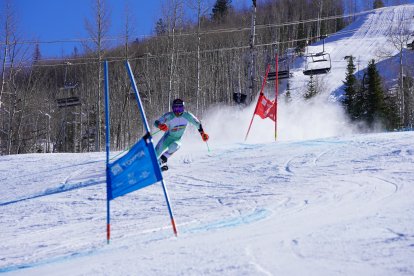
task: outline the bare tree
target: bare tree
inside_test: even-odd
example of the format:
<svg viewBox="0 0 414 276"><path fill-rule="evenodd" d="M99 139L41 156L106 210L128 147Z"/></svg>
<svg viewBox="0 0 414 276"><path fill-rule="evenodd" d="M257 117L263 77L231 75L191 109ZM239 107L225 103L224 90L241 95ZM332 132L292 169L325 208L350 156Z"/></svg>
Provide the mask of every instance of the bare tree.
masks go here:
<svg viewBox="0 0 414 276"><path fill-rule="evenodd" d="M114 112L117 118L117 123L115 132L116 142L115 146L117 150L118 149L125 148L127 140L129 145L131 136L130 134L131 130L130 115L130 108L128 108L130 103L131 95L129 92L128 78L123 66L120 66L118 73L123 78L120 78L122 83L118 85L119 88L117 92L122 100L122 105L118 107L118 112ZM128 60L130 56L130 38L132 33L135 28L133 26L133 17L129 2L125 3L124 16L124 46L123 53L125 60Z"/></svg>
<svg viewBox="0 0 414 276"><path fill-rule="evenodd" d="M9 59L10 46L12 48L12 40L15 29L15 21L11 3L12 3L12 0L5 0L4 5L3 14L1 15L4 20L2 23L2 28L4 32L1 45L2 45L1 69L0 98L0 109L3 103L2 101L3 95L5 91L6 79L6 65Z"/></svg>
<svg viewBox="0 0 414 276"><path fill-rule="evenodd" d="M96 133L95 150L99 152L101 148L102 118L101 110L102 105L101 92L103 76L102 67L102 63L104 55L105 46L104 43L109 30L110 24L109 15L110 17L108 6L107 8L106 0L94 0L93 10L95 14L94 22L92 23L86 19L85 24L87 30L92 39L94 47L92 50L96 54L97 62L97 75L96 108L96 113L97 118L96 127Z"/></svg>
<svg viewBox="0 0 414 276"><path fill-rule="evenodd" d="M168 81L169 85L168 94L168 105L169 107L173 96L179 96L179 90L178 93L173 91L176 71L178 61L177 60L179 56L177 53L178 49L176 38L176 32L179 31L180 26L182 23L184 15L183 14L183 0L169 0L166 6L164 6L164 16L167 20L168 36L169 37L168 42L169 46L168 46L170 57L168 67Z"/></svg>
<svg viewBox="0 0 414 276"><path fill-rule="evenodd" d="M196 102L196 115L199 116L200 114L200 97L202 97L201 84L201 77L200 79L201 71L201 58L200 54L201 40L201 23L202 19L205 15L211 8L211 5L205 0L190 0L188 4L191 8L196 9L197 13L197 27L196 31L197 41L197 79Z"/></svg>
<svg viewBox="0 0 414 276"><path fill-rule="evenodd" d="M404 94L404 50L413 39L413 33L409 25L412 20L411 14L403 13L400 18L397 22L397 24L391 26L391 29L388 37L388 41L393 45L396 50L398 50L399 60L399 90L400 112L401 122L404 127L407 121L405 117L406 112L405 111L406 106Z"/></svg>
<svg viewBox="0 0 414 276"><path fill-rule="evenodd" d="M16 89L13 89L14 84L13 80L16 72L15 68L16 48L16 23L11 0L7 0L4 4L4 14L2 18L4 18L3 24L4 36L2 46L3 47L1 60L2 64L1 70L0 97L0 110L2 121L1 123L0 144L6 154L11 154L12 150L12 142L15 131L13 124L18 99Z"/></svg>

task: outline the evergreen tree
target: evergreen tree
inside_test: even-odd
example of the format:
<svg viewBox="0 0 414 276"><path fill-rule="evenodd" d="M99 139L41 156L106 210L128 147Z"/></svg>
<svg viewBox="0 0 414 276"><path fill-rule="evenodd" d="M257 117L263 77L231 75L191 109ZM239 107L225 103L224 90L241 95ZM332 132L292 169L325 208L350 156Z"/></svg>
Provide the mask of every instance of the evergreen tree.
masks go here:
<svg viewBox="0 0 414 276"><path fill-rule="evenodd" d="M343 102L343 104L348 114L351 118L353 120L358 119L360 115L359 112L360 112L357 108L357 97L358 89L357 85L358 85L357 79L354 74L356 69L354 62L354 58L355 57L351 56L348 58L348 62L346 76L344 83L345 87L344 90L345 94L345 98Z"/></svg>
<svg viewBox="0 0 414 276"><path fill-rule="evenodd" d="M386 118L385 124L386 128L390 130L399 128L401 119L400 120L399 112L398 103L397 105L398 100L396 95L392 97L390 92L386 93L391 96L387 96L384 98L386 109L385 108L386 114Z"/></svg>
<svg viewBox="0 0 414 276"><path fill-rule="evenodd" d="M220 21L224 18L225 18L229 11L231 7L231 0L216 0L216 2L212 10L212 19L215 21Z"/></svg>
<svg viewBox="0 0 414 276"><path fill-rule="evenodd" d="M79 54L79 50L78 50L77 46L74 46L74 48L72 54L73 59L74 58L78 58Z"/></svg>
<svg viewBox="0 0 414 276"><path fill-rule="evenodd" d="M373 9L376 9L381 8L385 6L382 0L375 0L373 4Z"/></svg>
<svg viewBox="0 0 414 276"><path fill-rule="evenodd" d="M159 36L165 34L167 31L167 27L163 20L160 18L156 23L155 31L157 36Z"/></svg>
<svg viewBox="0 0 414 276"><path fill-rule="evenodd" d="M367 75L366 106L366 120L369 126L373 126L374 123L377 122L385 123L387 118L387 112L384 98L384 91L383 91L381 78L375 64L375 60L371 60L368 65L367 71Z"/></svg>
<svg viewBox="0 0 414 276"><path fill-rule="evenodd" d="M308 85L307 93L304 96L305 99L308 100L315 96L318 93L313 75L311 75L310 78Z"/></svg>
<svg viewBox="0 0 414 276"><path fill-rule="evenodd" d="M34 64L38 63L41 59L41 53L39 44L37 43L35 46L35 48L33 56L33 64Z"/></svg>
<svg viewBox="0 0 414 276"><path fill-rule="evenodd" d="M354 101L353 105L354 115L354 120L366 120L367 113L366 110L367 102L367 98L366 93L367 95L367 89L362 85L360 85L357 90Z"/></svg>

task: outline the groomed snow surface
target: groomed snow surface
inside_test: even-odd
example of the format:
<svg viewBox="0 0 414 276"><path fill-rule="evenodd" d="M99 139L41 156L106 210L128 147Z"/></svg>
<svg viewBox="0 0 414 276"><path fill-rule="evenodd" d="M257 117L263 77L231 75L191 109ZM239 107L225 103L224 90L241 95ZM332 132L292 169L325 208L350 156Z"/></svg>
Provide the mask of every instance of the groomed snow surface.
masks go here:
<svg viewBox="0 0 414 276"><path fill-rule="evenodd" d="M192 149L184 148L170 162L171 170L164 174L179 231L178 238L174 237L160 183L111 201L112 227L112 241L106 245L106 194L104 180L104 153L80 154L33 154L0 157L2 192L0 196L1 203L0 272L13 275L414 275L414 146L414 132L371 134L274 143L237 143L212 147L209 153L201 141Z"/></svg>

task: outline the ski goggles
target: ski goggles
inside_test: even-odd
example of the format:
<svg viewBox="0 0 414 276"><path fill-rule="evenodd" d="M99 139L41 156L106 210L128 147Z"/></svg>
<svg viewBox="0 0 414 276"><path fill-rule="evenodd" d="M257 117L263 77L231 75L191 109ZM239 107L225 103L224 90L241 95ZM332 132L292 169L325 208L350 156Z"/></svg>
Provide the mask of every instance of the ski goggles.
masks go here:
<svg viewBox="0 0 414 276"><path fill-rule="evenodd" d="M184 106L180 105L181 106L173 106L172 109L174 113L183 113L184 111Z"/></svg>

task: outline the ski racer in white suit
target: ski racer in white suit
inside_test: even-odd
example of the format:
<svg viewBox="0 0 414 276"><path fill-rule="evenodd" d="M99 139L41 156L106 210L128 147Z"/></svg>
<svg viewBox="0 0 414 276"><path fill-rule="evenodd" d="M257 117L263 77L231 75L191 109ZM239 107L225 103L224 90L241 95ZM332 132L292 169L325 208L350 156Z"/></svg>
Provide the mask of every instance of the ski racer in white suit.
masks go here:
<svg viewBox="0 0 414 276"><path fill-rule="evenodd" d="M206 142L209 138L209 137L204 131L200 121L191 113L185 110L185 105L183 100L179 99L175 99L172 103L172 112L168 112L163 115L155 121L154 126L165 132L162 138L160 139L155 148L157 156L161 165L161 168L165 170L169 168L166 165L168 158L179 149L181 145L180 141L186 129L188 123L193 124L198 130L202 138L202 140Z"/></svg>

